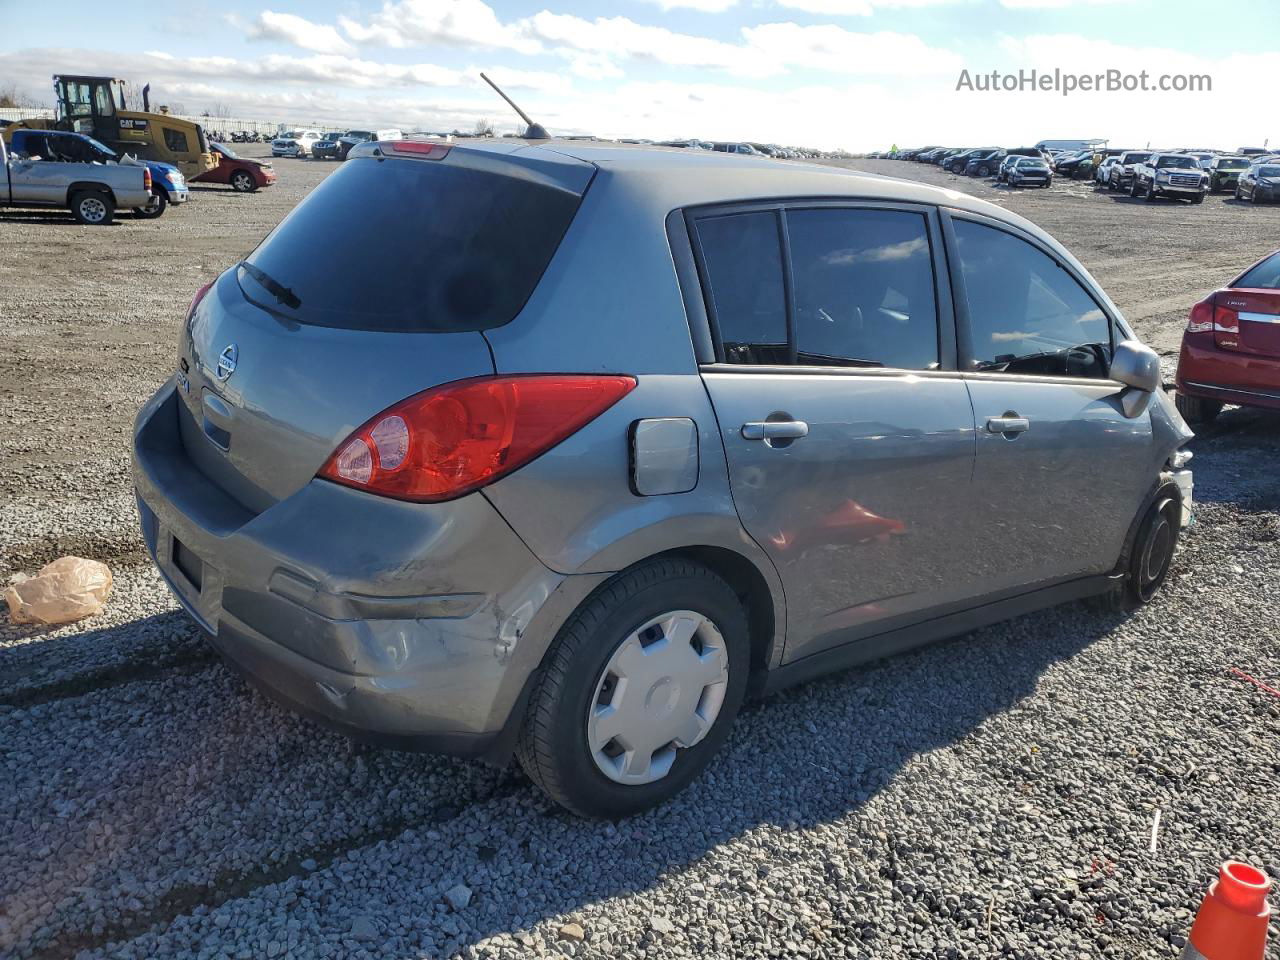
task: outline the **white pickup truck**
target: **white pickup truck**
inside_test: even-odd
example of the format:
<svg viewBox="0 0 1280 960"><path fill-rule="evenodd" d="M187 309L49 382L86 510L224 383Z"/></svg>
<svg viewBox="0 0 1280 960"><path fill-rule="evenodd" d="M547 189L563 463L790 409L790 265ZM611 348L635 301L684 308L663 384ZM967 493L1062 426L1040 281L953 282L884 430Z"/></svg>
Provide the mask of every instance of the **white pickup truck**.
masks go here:
<svg viewBox="0 0 1280 960"><path fill-rule="evenodd" d="M144 164L91 164L55 161L11 152L0 138L0 160L4 168L4 178L0 183L0 207L60 208L69 209L79 224L102 225L111 223L117 208L146 207L151 199L151 173Z"/></svg>

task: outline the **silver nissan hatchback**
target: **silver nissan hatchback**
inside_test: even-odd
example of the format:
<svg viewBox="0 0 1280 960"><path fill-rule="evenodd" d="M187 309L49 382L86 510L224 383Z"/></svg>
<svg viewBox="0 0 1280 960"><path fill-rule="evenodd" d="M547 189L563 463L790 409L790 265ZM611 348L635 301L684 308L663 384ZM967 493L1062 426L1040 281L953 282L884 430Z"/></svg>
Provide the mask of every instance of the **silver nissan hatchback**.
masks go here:
<svg viewBox="0 0 1280 960"><path fill-rule="evenodd" d="M183 327L175 372L136 418L134 473L142 530L160 573L228 662L288 706L351 735L399 746L519 763L554 800L585 815L621 817L665 800L692 781L722 744L745 697L1050 605L1098 594L1132 606L1150 600L1164 578L1190 506L1189 430L1162 393L1158 362L1077 260L1031 222L960 193L842 170L715 153L576 142L500 140L459 146L413 140L361 145L249 255L196 295Z"/></svg>

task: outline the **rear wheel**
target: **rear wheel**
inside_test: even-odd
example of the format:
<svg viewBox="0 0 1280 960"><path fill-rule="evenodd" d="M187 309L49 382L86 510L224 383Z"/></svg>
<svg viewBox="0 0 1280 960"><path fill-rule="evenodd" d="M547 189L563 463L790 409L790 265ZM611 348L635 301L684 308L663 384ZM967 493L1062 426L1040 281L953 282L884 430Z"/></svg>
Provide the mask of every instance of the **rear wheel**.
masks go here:
<svg viewBox="0 0 1280 960"><path fill-rule="evenodd" d="M151 199L145 207L135 207L132 211L134 216L146 219L154 219L160 217L168 207L168 197L164 191L153 188Z"/></svg>
<svg viewBox="0 0 1280 960"><path fill-rule="evenodd" d="M1175 394L1175 405L1177 409L1187 422L1193 424L1199 424L1208 423L1215 419L1222 410L1224 404L1220 401L1191 396L1179 392Z"/></svg>
<svg viewBox="0 0 1280 960"><path fill-rule="evenodd" d="M712 572L687 560L650 560L614 579L590 597L563 627L536 678L516 753L526 773L549 797L566 808L586 816L615 818L637 813L670 799L693 780L723 743L744 697L750 654L746 617L734 590Z"/></svg>
<svg viewBox="0 0 1280 960"><path fill-rule="evenodd" d="M70 205L72 213L77 222L87 225L106 225L113 221L115 210L115 203L110 195L101 191L88 190L79 192L72 196Z"/></svg>
<svg viewBox="0 0 1280 960"><path fill-rule="evenodd" d="M251 192L257 189L256 184L252 176L246 171L241 170L233 173L230 179L230 183L233 189L239 192Z"/></svg>

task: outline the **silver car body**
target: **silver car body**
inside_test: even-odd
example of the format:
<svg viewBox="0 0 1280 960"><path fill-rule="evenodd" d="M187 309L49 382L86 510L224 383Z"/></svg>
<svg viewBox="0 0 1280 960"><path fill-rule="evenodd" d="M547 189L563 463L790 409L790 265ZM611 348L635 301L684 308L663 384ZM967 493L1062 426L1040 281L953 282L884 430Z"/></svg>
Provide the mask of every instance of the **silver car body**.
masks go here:
<svg viewBox="0 0 1280 960"><path fill-rule="evenodd" d="M407 746L500 758L509 753L532 677L570 614L615 573L658 555L694 557L733 584L749 611L755 689L766 689L1109 587L1145 503L1172 474L1167 461L1191 434L1162 392L1127 417L1119 381L969 372L962 368L967 307L952 298L944 252L960 219L999 226L1051 255L1092 294L1120 340L1135 337L1118 310L1073 256L1030 221L963 193L832 168L707 152L603 144L504 140L456 146L445 160L553 181L583 192L580 207L529 299L510 322L482 331L407 334L337 329L283 322L248 303L229 270L200 302L181 340L177 371L136 417L134 477L145 540L170 588L229 661L291 706L354 734L378 736ZM915 210L927 221L937 285L943 359L936 369L741 366L724 362L712 334L690 227L706 210L778 210L793 205ZM480 490L444 503L406 503L317 479L316 473L352 430L397 401L437 384L475 376L524 373L624 373L638 383L622 400L538 458ZM769 430L792 419L807 424L807 435L784 442ZM993 431L1010 410L1031 423L1023 435ZM351 151L361 165L384 155L370 142Z"/></svg>

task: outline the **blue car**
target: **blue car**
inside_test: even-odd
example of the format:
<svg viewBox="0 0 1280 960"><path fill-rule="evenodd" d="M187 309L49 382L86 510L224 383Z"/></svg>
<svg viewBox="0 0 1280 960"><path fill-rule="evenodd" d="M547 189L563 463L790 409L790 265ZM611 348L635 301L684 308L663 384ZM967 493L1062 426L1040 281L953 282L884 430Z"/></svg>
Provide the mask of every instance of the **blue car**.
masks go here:
<svg viewBox="0 0 1280 960"><path fill-rule="evenodd" d="M68 162L103 163L122 163L120 155L92 137L75 132L21 129L13 131L10 137L11 149L15 152ZM152 201L145 207L133 208L133 215L149 219L161 216L170 204L181 204L189 199L188 186L180 170L174 165L152 160L138 160L150 170L152 181Z"/></svg>

